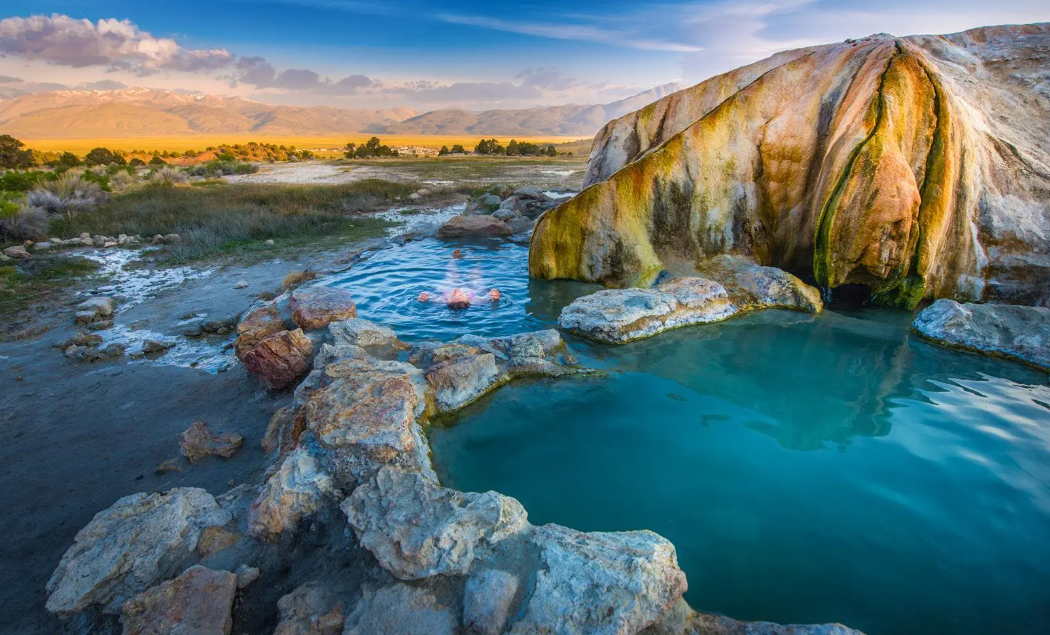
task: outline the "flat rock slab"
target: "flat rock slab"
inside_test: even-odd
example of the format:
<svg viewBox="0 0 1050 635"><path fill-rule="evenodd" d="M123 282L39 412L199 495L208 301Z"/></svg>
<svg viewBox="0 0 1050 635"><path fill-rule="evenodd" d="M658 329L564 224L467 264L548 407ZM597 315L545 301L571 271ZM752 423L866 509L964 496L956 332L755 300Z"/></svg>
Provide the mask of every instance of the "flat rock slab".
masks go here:
<svg viewBox="0 0 1050 635"><path fill-rule="evenodd" d="M201 566L194 566L176 578L145 591L126 602L123 608L124 635L229 635L232 625L231 609L237 588L237 576L229 571L217 571Z"/></svg>
<svg viewBox="0 0 1050 635"><path fill-rule="evenodd" d="M726 257L711 263L711 277L687 277L675 279L652 288L607 289L577 299L563 310L558 320L561 327L594 340L607 343L623 343L648 337L673 328L720 321L750 311L771 308L789 309L816 313L824 309L819 292L794 276L776 268L760 266L738 258Z"/></svg>
<svg viewBox="0 0 1050 635"><path fill-rule="evenodd" d="M923 337L946 345L985 354L1017 360L1043 370L1050 370L1050 308L1010 305L961 303L948 299L940 299L919 313L913 324L913 329Z"/></svg>
<svg viewBox="0 0 1050 635"><path fill-rule="evenodd" d="M315 286L297 289L291 293L292 320L296 325L305 330L309 330L322 328L336 321L355 318L357 314L356 306L349 291L337 287Z"/></svg>
<svg viewBox="0 0 1050 635"><path fill-rule="evenodd" d="M381 634L414 635L454 635L459 632L458 619L452 607L446 605L427 589L396 583L375 590L366 588L361 599L347 617L343 635L377 635Z"/></svg>
<svg viewBox="0 0 1050 635"><path fill-rule="evenodd" d="M648 337L673 328L724 320L736 314L739 310L729 299L727 292L721 284L701 278L687 278L654 288L646 289L629 288L603 290L577 299L563 310L559 318L559 325L563 328L595 340L608 343L622 343Z"/></svg>
<svg viewBox="0 0 1050 635"><path fill-rule="evenodd" d="M507 237L513 234L512 228L504 222L491 216L483 215L461 215L452 217L438 229L437 234L438 238L452 238L473 236L492 237Z"/></svg>

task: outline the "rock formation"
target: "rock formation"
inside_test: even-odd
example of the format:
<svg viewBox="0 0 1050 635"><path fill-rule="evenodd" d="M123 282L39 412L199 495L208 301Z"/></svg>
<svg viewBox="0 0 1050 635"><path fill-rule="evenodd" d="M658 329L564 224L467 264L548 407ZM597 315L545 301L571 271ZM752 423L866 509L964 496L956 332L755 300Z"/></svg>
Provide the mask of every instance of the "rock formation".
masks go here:
<svg viewBox="0 0 1050 635"><path fill-rule="evenodd" d="M896 38L885 35L789 52L708 80L608 124L596 140L586 178L589 188L539 219L530 246L530 272L533 277L578 279L620 286L647 286L664 270L686 270L722 253L739 255L816 280L825 289L862 284L877 302L911 308L925 297L1040 305L1050 299L1050 102L1045 81L1050 24L979 28L955 35Z"/></svg>
<svg viewBox="0 0 1050 635"><path fill-rule="evenodd" d="M925 309L916 318L912 326L922 337L944 345L1015 360L1046 371L1050 371L1050 308L1007 305L995 305L963 304L947 299L940 299Z"/></svg>

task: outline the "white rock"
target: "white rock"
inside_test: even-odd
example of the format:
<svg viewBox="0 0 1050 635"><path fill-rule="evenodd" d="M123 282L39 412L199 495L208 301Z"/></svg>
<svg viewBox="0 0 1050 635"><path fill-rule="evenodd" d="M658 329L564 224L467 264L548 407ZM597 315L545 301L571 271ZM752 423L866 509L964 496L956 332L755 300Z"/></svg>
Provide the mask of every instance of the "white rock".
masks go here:
<svg viewBox="0 0 1050 635"><path fill-rule="evenodd" d="M940 299L922 311L915 319L912 327L923 337L947 345L986 354L1013 359L1046 370L1050 370L1050 308L1007 305L961 303L948 299Z"/></svg>
<svg viewBox="0 0 1050 635"><path fill-rule="evenodd" d="M425 589L401 583L396 583L374 590L366 588L362 598L347 617L343 635L452 635L458 632L458 620L451 608L440 603L432 593Z"/></svg>
<svg viewBox="0 0 1050 635"><path fill-rule="evenodd" d="M165 493L138 493L121 498L111 507L99 513L76 535L74 543L64 555L47 584L49 595L46 606L49 611L63 615L79 612L94 604L106 612L117 613L128 598L180 572L197 560L195 551L201 532L205 527L226 525L232 518L230 512L220 508L213 496L200 488L177 488Z"/></svg>
<svg viewBox="0 0 1050 635"><path fill-rule="evenodd" d="M270 477L249 511L249 534L258 539L274 539L284 532L296 529L303 518L311 515L321 508L326 498L335 492L332 477L321 469L316 459L304 448L299 447L286 457L279 470Z"/></svg>
<svg viewBox="0 0 1050 635"><path fill-rule="evenodd" d="M516 500L494 492L466 493L438 486L434 481L418 473L408 473L384 466L373 479L357 488L341 506L362 545L374 555L382 567L400 579L411 580L438 575L464 575L470 572L476 553L519 533L527 527L527 513Z"/></svg>

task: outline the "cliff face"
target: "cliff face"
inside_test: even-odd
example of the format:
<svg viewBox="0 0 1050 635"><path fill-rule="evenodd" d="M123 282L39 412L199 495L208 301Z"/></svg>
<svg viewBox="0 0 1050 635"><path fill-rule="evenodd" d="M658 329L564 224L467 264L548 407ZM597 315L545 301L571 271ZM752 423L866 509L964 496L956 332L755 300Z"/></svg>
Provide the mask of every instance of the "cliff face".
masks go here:
<svg viewBox="0 0 1050 635"><path fill-rule="evenodd" d="M728 252L814 278L823 287L864 284L878 302L911 307L927 296L1034 304L1047 303L1050 281L1050 24L1011 27L989 27L948 36L878 37L788 52L711 79L608 124L595 141L584 192L539 219L532 241L529 272L539 278L573 278L620 286L649 284L663 269L686 270L711 257Z"/></svg>

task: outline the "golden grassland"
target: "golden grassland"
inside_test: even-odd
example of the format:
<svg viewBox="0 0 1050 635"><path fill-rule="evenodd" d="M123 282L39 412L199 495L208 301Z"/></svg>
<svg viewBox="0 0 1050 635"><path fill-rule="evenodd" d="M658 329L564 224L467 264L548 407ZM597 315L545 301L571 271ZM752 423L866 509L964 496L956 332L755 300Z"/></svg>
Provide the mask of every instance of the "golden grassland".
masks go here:
<svg viewBox="0 0 1050 635"><path fill-rule="evenodd" d="M194 150L201 151L210 146L245 144L251 141L289 146L314 151L321 156L333 156L341 153L341 148L348 142L361 143L376 135L383 143L394 147L410 146L414 147L437 148L459 144L471 150L480 140L483 135L392 135L360 133L350 133L342 136L290 136L286 137L257 135L184 135L132 137L50 138L45 139L23 138L26 147L45 152L61 152L68 151L82 156L95 147L102 147L129 152L136 150L179 151ZM513 136L516 141L549 144L564 144L581 141L580 137L538 136ZM495 137L505 144L511 140L512 136L484 135L488 138Z"/></svg>

